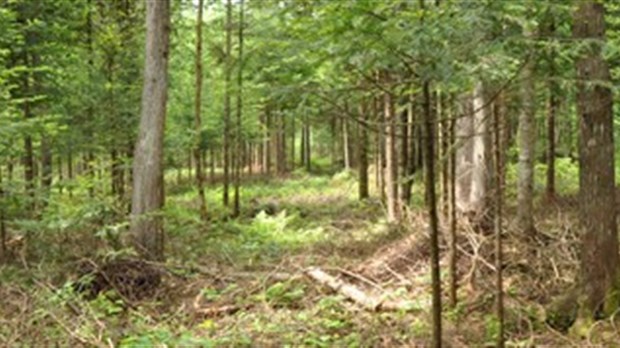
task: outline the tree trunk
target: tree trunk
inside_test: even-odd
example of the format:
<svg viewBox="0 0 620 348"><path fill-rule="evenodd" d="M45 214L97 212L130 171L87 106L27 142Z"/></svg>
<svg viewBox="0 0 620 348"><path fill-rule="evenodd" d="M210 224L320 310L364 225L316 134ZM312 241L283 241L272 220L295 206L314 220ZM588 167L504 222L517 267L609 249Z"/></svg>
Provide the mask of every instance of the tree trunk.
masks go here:
<svg viewBox="0 0 620 348"><path fill-rule="evenodd" d="M204 0L198 0L198 6L196 28L196 45L195 68L195 89L194 112L194 123L196 134L194 142L194 158L196 165L196 173L195 177L199 200L199 213L202 220L205 220L207 216L207 209L205 196L204 183L203 162L201 159L201 142L202 120L201 108L203 75L202 68L202 34L203 16Z"/></svg>
<svg viewBox="0 0 620 348"><path fill-rule="evenodd" d="M523 69L522 90L522 110L519 116L519 129L518 133L519 147L518 180L517 211L517 216L518 226L525 235L532 237L535 235L535 230L533 216L533 195L534 173L534 165L536 134L535 114L536 110L534 74L535 64L533 57L527 57L528 61ZM532 33L526 33L525 37L532 37Z"/></svg>
<svg viewBox="0 0 620 348"><path fill-rule="evenodd" d="M41 139L41 184L46 193L50 190L52 185L53 179L53 161L51 145L48 136L44 134Z"/></svg>
<svg viewBox="0 0 620 348"><path fill-rule="evenodd" d="M399 221L400 215L398 200L398 160L396 150L396 145L397 139L395 129L396 131L394 108L392 96L389 92L384 93L385 135L385 154L386 173L385 178L387 190L387 205L388 221L393 223Z"/></svg>
<svg viewBox="0 0 620 348"><path fill-rule="evenodd" d="M343 154L345 171L351 170L351 160L350 155L349 140L348 113L342 118L343 140ZM345 104L345 110L349 111L348 110L348 104Z"/></svg>
<svg viewBox="0 0 620 348"><path fill-rule="evenodd" d="M442 343L442 323L441 314L442 310L441 299L441 284L439 258L439 233L438 218L435 185L435 161L434 157L435 151L435 133L433 116L431 110L431 100L429 82L424 82L423 88L424 104L424 120L425 150L425 166L426 172L425 178L426 204L428 212L430 224L431 252L432 303L433 331L433 347L441 347Z"/></svg>
<svg viewBox="0 0 620 348"><path fill-rule="evenodd" d="M163 154L163 145L167 98L170 15L170 5L168 0L146 1L146 37L144 82L139 130L139 135L135 147L131 223L131 237L133 246L143 257L153 260L164 260L164 241L163 220L160 212L164 205Z"/></svg>
<svg viewBox="0 0 620 348"><path fill-rule="evenodd" d="M470 208L474 214L476 224L484 230L488 230L492 223L489 199L491 198L489 194L489 187L492 182L492 163L491 142L489 128L488 109L485 98L485 92L482 81L475 86L473 101L473 109L474 135L472 138L472 162L471 189L469 199L469 204Z"/></svg>
<svg viewBox="0 0 620 348"><path fill-rule="evenodd" d="M577 74L577 110L580 121L580 208L582 227L581 278L585 300L582 316L591 318L603 314L609 315L615 311L620 300L620 275L616 218L613 123L613 105L612 92L609 87L611 81L609 69L602 56L602 48L605 38L604 4L594 1L580 1L574 17L573 34L574 38L580 41L595 39L587 48L582 50L576 64Z"/></svg>
<svg viewBox="0 0 620 348"><path fill-rule="evenodd" d="M449 125L449 141L452 148L449 155L450 181L450 222L449 233L450 237L449 256L449 293L450 305L455 309L458 301L457 296L458 285L457 280L457 264L458 260L457 247L456 227L457 221L456 190L456 152L454 148L456 147L456 120L451 112L452 108L448 107Z"/></svg>
<svg viewBox="0 0 620 348"><path fill-rule="evenodd" d="M4 207L5 206L4 197L4 187L2 167L0 165L0 264L4 264L7 260L7 249L6 245L7 237L7 233L5 219L6 219Z"/></svg>
<svg viewBox="0 0 620 348"><path fill-rule="evenodd" d="M231 0L227 0L226 5L226 20L225 24L226 36L226 46L225 50L226 55L225 62L225 87L224 120L224 137L223 141L224 149L223 178L223 203L226 208L229 204L229 181L231 162L230 164L231 157L230 150L231 127L230 123L231 113L231 91L232 57L232 4Z"/></svg>
<svg viewBox="0 0 620 348"><path fill-rule="evenodd" d="M237 103L235 133L235 150L234 173L234 192L233 215L236 217L240 215L240 181L242 158L242 145L243 143L241 138L242 132L242 121L243 83L243 37L244 15L244 2L241 0L239 3L239 19L238 40L239 44L238 49L238 59L237 84L238 88L237 95Z"/></svg>
<svg viewBox="0 0 620 348"><path fill-rule="evenodd" d="M408 107L400 113L400 120L401 124L399 128L401 133L400 140L400 182L399 188L400 198L403 208L410 200L410 192L411 194L409 183L412 180L409 177L409 153L411 136L409 132L409 107ZM404 101L407 105L408 100L405 96Z"/></svg>
<svg viewBox="0 0 620 348"><path fill-rule="evenodd" d="M549 97L548 102L547 127L547 162L546 185L546 195L549 200L554 200L556 195L555 180L555 161L556 143L555 120L559 102L557 95L557 84L554 80L556 77L555 56L556 52L552 45L550 45L550 52L547 60L549 65L548 81L547 81ZM555 23L552 15L548 27L548 36L553 37L555 30Z"/></svg>
<svg viewBox="0 0 620 348"><path fill-rule="evenodd" d="M494 167L495 171L494 182L495 189L494 196L494 224L495 246L496 290L496 318L498 321L497 347L504 347L504 318L503 265L502 227L503 203L503 192L502 181L503 166L502 155L503 151L502 147L501 123L500 118L501 114L495 109L493 113L494 145Z"/></svg>
<svg viewBox="0 0 620 348"><path fill-rule="evenodd" d="M367 152L368 136L367 127L368 113L366 101L362 100L359 108L360 114L360 118L362 123L359 127L358 145L358 165L359 175L358 190L359 188L358 196L361 201L369 197L368 182L368 157Z"/></svg>

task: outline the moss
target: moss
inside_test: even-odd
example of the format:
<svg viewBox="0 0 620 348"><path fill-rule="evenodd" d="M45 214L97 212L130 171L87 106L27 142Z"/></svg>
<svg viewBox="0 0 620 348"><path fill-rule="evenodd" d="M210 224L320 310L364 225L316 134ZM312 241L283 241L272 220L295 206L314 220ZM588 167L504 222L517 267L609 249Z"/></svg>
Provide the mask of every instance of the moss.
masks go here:
<svg viewBox="0 0 620 348"><path fill-rule="evenodd" d="M562 332L567 332L572 327L576 320L579 308L578 295L576 289L572 289L554 301L547 309L547 314L545 319L546 323L556 330Z"/></svg>
<svg viewBox="0 0 620 348"><path fill-rule="evenodd" d="M612 286L611 286L606 295L605 304L603 309L603 313L605 317L612 316L620 307L620 275L616 276L616 280Z"/></svg>

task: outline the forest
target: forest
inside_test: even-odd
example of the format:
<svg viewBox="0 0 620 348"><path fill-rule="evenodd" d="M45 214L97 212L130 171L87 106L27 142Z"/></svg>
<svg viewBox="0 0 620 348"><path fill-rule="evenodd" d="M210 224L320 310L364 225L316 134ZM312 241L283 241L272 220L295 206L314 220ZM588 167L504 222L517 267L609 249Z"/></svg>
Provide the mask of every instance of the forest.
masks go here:
<svg viewBox="0 0 620 348"><path fill-rule="evenodd" d="M0 0L0 347L68 346L83 347L186 346L443 347L617 346L620 342L620 257L616 211L620 120L620 1L605 0Z"/></svg>

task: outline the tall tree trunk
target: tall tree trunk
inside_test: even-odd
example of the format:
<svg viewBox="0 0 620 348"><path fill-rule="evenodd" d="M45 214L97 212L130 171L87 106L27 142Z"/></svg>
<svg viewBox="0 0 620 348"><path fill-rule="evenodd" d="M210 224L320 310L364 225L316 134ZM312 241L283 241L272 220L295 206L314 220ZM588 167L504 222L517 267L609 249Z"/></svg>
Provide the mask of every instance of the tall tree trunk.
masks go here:
<svg viewBox="0 0 620 348"><path fill-rule="evenodd" d="M24 174L24 178L26 185L26 191L31 200L29 204L32 210L35 206L35 163L33 149L33 142L31 134L26 134L24 140L24 153L23 158ZM31 98L30 77L30 73L25 71L23 82L23 93L25 98ZM23 109L24 117L27 121L33 117L31 110L31 104L29 100L25 100L22 105ZM24 52L24 66L29 67L28 53Z"/></svg>
<svg viewBox="0 0 620 348"><path fill-rule="evenodd" d="M420 128L415 126L414 111L415 109L414 96L411 92L408 97L407 108L407 117L409 145L409 151L408 149L409 158L407 162L407 166L406 173L407 177L406 184L403 188L405 192L401 194L402 200L402 204L409 205L411 200L411 193L414 181L413 177L417 169L417 163L416 152L418 151L417 146L416 128Z"/></svg>
<svg viewBox="0 0 620 348"><path fill-rule="evenodd" d="M425 167L426 171L425 180L426 202L430 224L431 252L432 303L433 331L433 347L441 347L442 343L442 323L441 314L442 310L441 297L441 284L439 258L439 232L437 206L435 187L435 160L434 156L435 152L435 138L434 121L431 109L431 99L429 82L425 81L423 86L424 106L424 117L425 153Z"/></svg>
<svg viewBox="0 0 620 348"><path fill-rule="evenodd" d="M386 153L385 140L386 136L385 131L385 113L379 110L379 105L380 101L378 96L373 99L373 112L380 126L378 131L376 132L377 154L377 180L378 184L377 187L379 191L379 196L382 202L387 202L386 187L385 155Z"/></svg>
<svg viewBox="0 0 620 348"><path fill-rule="evenodd" d="M452 150L450 148L449 121L446 116L448 113L445 109L445 97L438 89L437 94L437 117L440 128L440 151L441 165L442 211L444 221L449 221L449 208L450 202L449 189L449 163Z"/></svg>
<svg viewBox="0 0 620 348"><path fill-rule="evenodd" d="M306 167L306 172L310 173L312 169L312 139L311 126L308 122L305 127L305 136L306 142L305 155L305 159L304 159Z"/></svg>
<svg viewBox="0 0 620 348"><path fill-rule="evenodd" d="M410 140L411 136L409 132L409 106L400 113L400 123L401 121L400 130L400 176L400 189L399 187L400 198L403 208L410 200L410 196L409 183L411 179L409 177L409 162L410 158L409 154L410 146ZM403 99L406 106L408 103L407 97Z"/></svg>
<svg viewBox="0 0 620 348"><path fill-rule="evenodd" d="M475 88L473 100L474 120L474 135L472 138L472 164L471 189L469 199L470 206L475 215L476 225L483 229L488 231L492 225L490 206L489 201L491 197L489 194L489 187L492 182L492 164L491 141L489 129L488 108L486 104L484 87L482 82L479 82Z"/></svg>
<svg viewBox="0 0 620 348"><path fill-rule="evenodd" d="M576 64L577 74L577 110L580 121L580 210L583 229L582 235L581 270L582 290L586 300L582 318L614 313L620 300L620 274L616 217L613 124L613 102L609 69L602 56L602 48L605 38L604 4L595 1L579 1L574 17L573 35L578 41L596 40L582 50Z"/></svg>
<svg viewBox="0 0 620 348"><path fill-rule="evenodd" d="M547 127L547 162L546 185L546 195L548 199L552 200L556 197L555 178L556 135L555 128L555 120L559 102L557 95L557 84L555 81L556 76L555 55L555 50L551 44L550 47L550 51L547 59L549 66L548 81L547 81L549 97L548 102ZM550 21L548 27L548 33L551 38L555 33L555 24L553 16L550 16Z"/></svg>
<svg viewBox="0 0 620 348"><path fill-rule="evenodd" d="M535 63L533 57L527 57L527 61L523 70L522 89L522 110L519 116L519 143L518 184L517 207L517 216L518 226L525 235L532 237L535 235L535 231L533 215L533 196L534 174L534 165L536 134L535 113L536 109L535 100L536 96L535 91L534 75ZM532 33L527 32L525 37L533 37Z"/></svg>
<svg viewBox="0 0 620 348"><path fill-rule="evenodd" d="M368 182L368 154L367 156L368 136L367 128L368 112L366 102L364 99L360 104L359 110L360 114L360 118L362 123L359 128L358 144L358 171L359 169L358 195L360 200L366 199L369 197Z"/></svg>
<svg viewBox="0 0 620 348"><path fill-rule="evenodd" d="M271 111L268 105L265 112L266 124L266 129L264 149L264 153L263 166L267 174L270 174L271 170L271 158L273 138L272 133L272 120Z"/></svg>
<svg viewBox="0 0 620 348"><path fill-rule="evenodd" d="M41 183L42 187L47 193L51 188L53 181L53 161L51 145L48 136L44 134L41 139Z"/></svg>
<svg viewBox="0 0 620 348"><path fill-rule="evenodd" d="M348 116L348 112L342 119L343 141L343 150L344 166L346 171L351 170L351 164L349 140L349 135ZM348 105L349 104L345 103L345 110L349 111L348 110Z"/></svg>
<svg viewBox="0 0 620 348"><path fill-rule="evenodd" d="M203 80L202 63L202 36L203 16L204 0L198 0L198 7L196 29L196 45L195 68L195 89L194 112L194 123L196 134L194 142L194 157L196 165L196 174L195 176L199 199L199 213L203 221L207 216L207 209L204 186L203 162L201 159L201 144L202 122L201 106L202 96L202 84Z"/></svg>
<svg viewBox="0 0 620 348"><path fill-rule="evenodd" d="M231 119L231 89L232 59L232 4L231 0L227 0L226 5L226 20L225 24L226 36L226 46L225 50L226 55L225 62L225 86L224 119L224 137L223 141L224 149L223 178L223 203L226 208L229 204L229 191L231 150L231 133Z"/></svg>
<svg viewBox="0 0 620 348"><path fill-rule="evenodd" d="M397 143L396 131L394 107L392 95L387 91L384 95L385 133L386 173L385 178L387 190L387 204L388 222L397 222L400 218L398 190L398 161L396 149L396 141Z"/></svg>
<svg viewBox="0 0 620 348"><path fill-rule="evenodd" d="M497 347L504 348L504 318L503 265L502 225L503 205L503 193L502 180L503 176L502 145L501 124L500 113L496 107L493 111L494 147L494 167L495 171L494 182L495 189L494 196L494 223L495 245L496 290L496 318L498 321Z"/></svg>
<svg viewBox="0 0 620 348"><path fill-rule="evenodd" d="M238 59L237 84L238 88L237 95L237 103L235 133L235 141L234 182L234 193L233 216L238 217L240 214L240 180L242 159L241 155L242 149L242 122L243 82L243 40L244 12L244 2L241 0L239 3L239 7L238 50Z"/></svg>
<svg viewBox="0 0 620 348"><path fill-rule="evenodd" d="M456 187L456 171L457 167L455 146L457 146L456 137L456 120L453 116L452 111L452 107L448 107L449 127L449 139L450 147L452 148L449 154L450 184L450 217L449 236L450 234L449 247L449 294L450 304L452 308L456 308L457 302L458 301L457 296L458 285L457 280L457 262L458 262L456 229L457 225Z"/></svg>
<svg viewBox="0 0 620 348"><path fill-rule="evenodd" d="M138 137L135 148L131 221L131 240L134 247L144 258L155 260L164 260L164 239L163 220L160 212L164 205L163 152L163 144L167 98L170 15L170 4L168 0L146 1L146 36L144 82L142 97L141 114Z"/></svg>
<svg viewBox="0 0 620 348"><path fill-rule="evenodd" d="M7 249L6 244L7 238L6 221L5 208L4 210L5 204L4 199L5 195L4 193L3 170L0 165L0 264L1 264L7 261Z"/></svg>

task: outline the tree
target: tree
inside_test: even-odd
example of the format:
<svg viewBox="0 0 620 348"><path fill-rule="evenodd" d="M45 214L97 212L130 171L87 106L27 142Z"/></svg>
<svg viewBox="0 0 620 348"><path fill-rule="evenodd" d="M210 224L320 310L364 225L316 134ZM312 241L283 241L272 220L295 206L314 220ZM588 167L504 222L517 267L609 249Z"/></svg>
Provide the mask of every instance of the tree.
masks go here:
<svg viewBox="0 0 620 348"><path fill-rule="evenodd" d="M203 74L202 71L202 33L204 0L199 0L198 6L196 28L196 46L195 69L195 107L194 112L195 122L196 140L194 150L194 160L196 164L196 182L200 203L200 215L204 220L206 217L207 209L204 188L204 165L201 154L202 116L201 111Z"/></svg>
<svg viewBox="0 0 620 348"><path fill-rule="evenodd" d="M167 74L169 49L170 15L170 4L168 0L147 1L146 24L147 30L146 34L144 80L139 131L134 154L132 207L131 212L131 242L133 246L145 259L162 260L164 256L164 234L161 210L164 206L163 149L164 132L166 113L168 78Z"/></svg>
<svg viewBox="0 0 620 348"><path fill-rule="evenodd" d="M573 35L580 45L580 54L576 62L577 78L577 110L579 118L580 140L579 154L580 158L580 181L579 200L580 218L583 231L581 237L581 288L583 296L581 318L585 320L614 312L620 302L620 266L616 217L613 123L613 101L610 86L611 81L609 68L602 55L602 47L605 40L605 21L603 4L596 1L580 1L574 15Z"/></svg>
<svg viewBox="0 0 620 348"><path fill-rule="evenodd" d="M526 235L531 237L535 235L535 231L533 215L534 158L535 154L536 132L535 124L536 100L534 77L535 63L532 56L528 56L523 70L522 87L522 110L519 116L519 132L518 145L519 149L518 178L517 219L519 227ZM533 36L531 29L526 29L525 36L529 38Z"/></svg>

